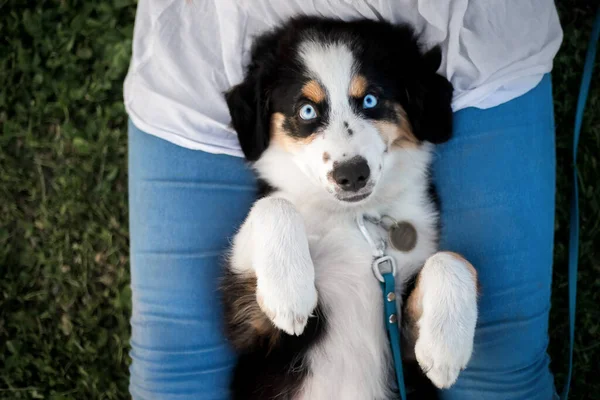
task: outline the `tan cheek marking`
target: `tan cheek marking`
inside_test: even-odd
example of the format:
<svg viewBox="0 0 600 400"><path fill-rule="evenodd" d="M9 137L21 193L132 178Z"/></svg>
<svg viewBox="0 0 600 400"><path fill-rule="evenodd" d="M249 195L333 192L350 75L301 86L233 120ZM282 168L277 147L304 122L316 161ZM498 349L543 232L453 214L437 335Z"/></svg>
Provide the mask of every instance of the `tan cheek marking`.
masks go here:
<svg viewBox="0 0 600 400"><path fill-rule="evenodd" d="M382 136L388 147L393 147L395 146L403 148L418 148L420 144L418 140L413 133L405 111L399 104L394 104L394 108L398 122L379 121L375 122L375 125Z"/></svg>
<svg viewBox="0 0 600 400"><path fill-rule="evenodd" d="M302 94L309 99L315 103L319 103L325 100L326 96L326 92L317 81L311 80L304 85L301 90Z"/></svg>
<svg viewBox="0 0 600 400"><path fill-rule="evenodd" d="M410 135L403 129L401 124L384 121L378 121L374 123L380 134L383 138L388 147L415 148L419 148L419 142Z"/></svg>
<svg viewBox="0 0 600 400"><path fill-rule="evenodd" d="M349 95L352 97L360 98L364 96L366 92L368 85L368 81L364 76L360 75L355 75L352 79L350 84L349 91Z"/></svg>
<svg viewBox="0 0 600 400"><path fill-rule="evenodd" d="M331 158L329 153L328 152L324 152L323 155L323 162L326 163L331 159L329 158Z"/></svg>
<svg viewBox="0 0 600 400"><path fill-rule="evenodd" d="M274 113L271 118L271 138L272 142L278 145L286 151L293 153L299 150L300 147L311 143L318 136L314 133L307 137L303 138L296 138L290 135L288 131L283 127L286 117L281 113Z"/></svg>

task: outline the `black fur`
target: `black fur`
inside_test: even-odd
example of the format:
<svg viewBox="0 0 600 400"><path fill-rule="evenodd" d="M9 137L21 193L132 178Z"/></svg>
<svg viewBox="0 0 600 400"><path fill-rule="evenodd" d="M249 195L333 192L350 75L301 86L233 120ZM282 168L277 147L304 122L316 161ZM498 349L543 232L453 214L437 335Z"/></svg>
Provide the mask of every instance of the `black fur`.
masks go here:
<svg viewBox="0 0 600 400"><path fill-rule="evenodd" d="M309 319L304 331L301 336L293 336L277 329L261 311L256 299L256 283L254 278L242 277L227 267L221 282L222 299L225 318L225 334L239 356L233 375L230 388L232 399L253 400L287 399L292 397L298 390L303 380L310 372L305 361L306 354L310 348L318 343L326 329L326 320L319 304L314 311L314 316Z"/></svg>
<svg viewBox="0 0 600 400"><path fill-rule="evenodd" d="M277 190L272 186L265 180L258 177L257 182L258 191L257 194L257 199L261 199L268 196Z"/></svg>
<svg viewBox="0 0 600 400"><path fill-rule="evenodd" d="M256 161L267 147L269 142L269 127L270 109L268 105L269 87L267 79L277 68L277 51L279 47L277 35L273 32L262 36L254 43L250 65L248 67L245 80L226 93L226 100L232 119L232 125L238 134L239 142L247 160Z"/></svg>
<svg viewBox="0 0 600 400"><path fill-rule="evenodd" d="M242 400L252 400L291 399L297 392L304 379L310 372L305 361L306 354L311 347L316 345L326 330L326 322L320 307L318 305L314 312L315 316L310 318L303 334L299 336L292 336L282 332L277 345L272 348L266 345L258 346L240 354L235 370L231 386L232 398Z"/></svg>
<svg viewBox="0 0 600 400"><path fill-rule="evenodd" d="M412 338L405 337L410 328L407 322L409 318L403 315L402 322L402 344L403 358L402 362L403 366L404 379L406 387L407 400L435 400L439 398L437 390L431 381L427 377L418 363L414 358L405 357L406 352L413 352L414 342ZM408 299L416 287L416 274L405 284L402 297L402 304L407 304ZM405 315L405 309L401 312Z"/></svg>
<svg viewBox="0 0 600 400"><path fill-rule="evenodd" d="M427 377L415 359L408 361L403 361L403 366L404 378L406 385L407 400L437 400L439 397L437 389Z"/></svg>
<svg viewBox="0 0 600 400"><path fill-rule="evenodd" d="M438 191L434 181L431 175L432 171L430 170L428 173L428 190L427 194L429 198L429 200L434 206L439 215L436 222L436 238L435 236L436 243L439 247L439 242L441 234L442 224L441 216L442 210L442 203L438 193Z"/></svg>

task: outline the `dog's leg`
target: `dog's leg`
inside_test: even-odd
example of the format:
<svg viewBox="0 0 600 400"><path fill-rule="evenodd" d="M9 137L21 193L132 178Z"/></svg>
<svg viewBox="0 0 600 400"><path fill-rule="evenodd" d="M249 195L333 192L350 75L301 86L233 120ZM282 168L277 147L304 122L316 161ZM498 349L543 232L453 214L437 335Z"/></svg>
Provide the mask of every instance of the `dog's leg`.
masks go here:
<svg viewBox="0 0 600 400"><path fill-rule="evenodd" d="M408 336L416 339L415 354L417 361L430 380L439 388L446 388L454 384L461 370L465 368L472 354L474 334L477 317L477 273L471 264L457 254L449 252L439 252L429 258L417 278L415 289L407 300L405 317L409 319L403 325L408 328Z"/></svg>
<svg viewBox="0 0 600 400"><path fill-rule="evenodd" d="M231 274L233 278L250 280L256 287L255 297L251 303L245 302L245 313L258 306L276 327L291 335L300 335L306 326L308 318L317 305L314 268L309 250L308 242L303 220L292 203L284 199L275 197L266 197L256 202L242 227L234 239L231 257ZM241 293L225 293L225 296L241 296Z"/></svg>

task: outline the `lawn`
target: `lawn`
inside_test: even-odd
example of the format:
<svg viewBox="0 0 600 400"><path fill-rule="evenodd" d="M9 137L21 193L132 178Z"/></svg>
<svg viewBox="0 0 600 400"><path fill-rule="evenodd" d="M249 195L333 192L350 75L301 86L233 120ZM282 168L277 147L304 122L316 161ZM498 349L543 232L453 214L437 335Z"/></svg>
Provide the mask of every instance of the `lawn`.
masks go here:
<svg viewBox="0 0 600 400"><path fill-rule="evenodd" d="M122 83L128 66L135 9L134 0L90 1L64 0L27 2L0 0L0 399L127 399L130 298L127 219L126 118L122 101ZM550 352L558 388L562 388L566 371L568 338L567 287L566 269L573 118L585 52L595 11L591 1L560 1L559 9L566 36L556 61L553 77L557 131L558 180L554 286L550 325ZM600 398L600 380L596 377L600 356L600 104L600 65L596 65L579 151L582 219L576 352L572 399Z"/></svg>

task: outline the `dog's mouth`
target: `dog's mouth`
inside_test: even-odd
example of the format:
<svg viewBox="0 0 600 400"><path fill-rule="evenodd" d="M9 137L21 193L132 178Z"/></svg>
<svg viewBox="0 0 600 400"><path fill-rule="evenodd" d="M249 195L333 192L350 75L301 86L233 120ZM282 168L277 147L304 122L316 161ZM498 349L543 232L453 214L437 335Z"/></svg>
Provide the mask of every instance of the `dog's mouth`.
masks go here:
<svg viewBox="0 0 600 400"><path fill-rule="evenodd" d="M368 198L373 194L376 184L374 181L370 181L367 185L356 192L337 190L339 191L334 192L334 195L337 200L344 203L358 203Z"/></svg>
<svg viewBox="0 0 600 400"><path fill-rule="evenodd" d="M371 195L373 191L369 191L365 193L348 196L336 196L337 199L344 202L354 203L359 202L365 199Z"/></svg>

